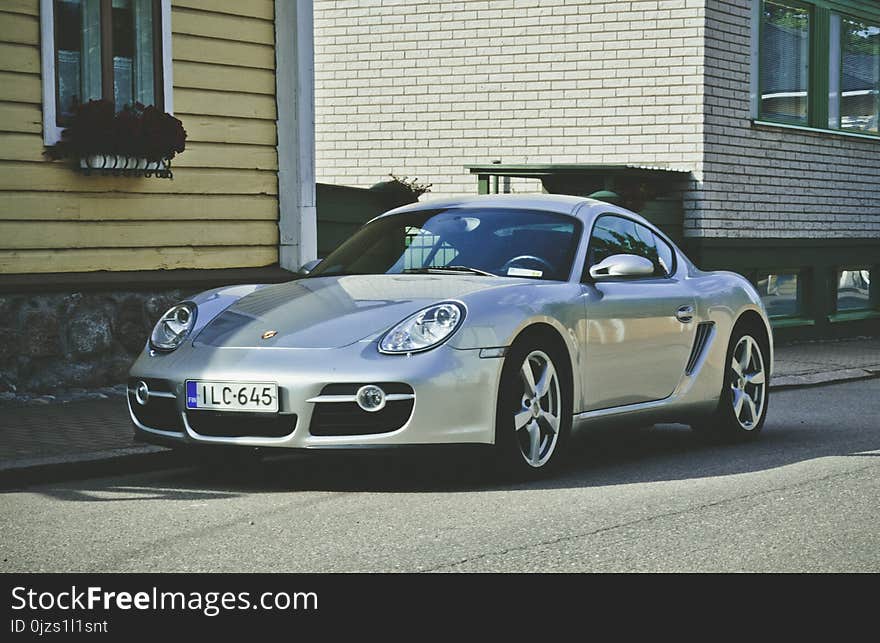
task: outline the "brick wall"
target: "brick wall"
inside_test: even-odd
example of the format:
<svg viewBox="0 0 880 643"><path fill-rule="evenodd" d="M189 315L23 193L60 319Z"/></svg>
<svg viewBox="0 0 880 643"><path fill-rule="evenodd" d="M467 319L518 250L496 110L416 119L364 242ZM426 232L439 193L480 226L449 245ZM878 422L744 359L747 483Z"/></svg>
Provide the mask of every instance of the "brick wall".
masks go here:
<svg viewBox="0 0 880 643"><path fill-rule="evenodd" d="M687 235L711 237L842 237L880 237L880 142L830 134L752 127L750 121L750 0L707 0L706 23L707 30L705 99L706 103L704 178L697 201L691 203L685 222Z"/></svg>
<svg viewBox="0 0 880 643"><path fill-rule="evenodd" d="M476 181L463 167L499 159L506 163L622 163L663 164L694 169L699 177L702 146L702 103L704 0L597 1L593 0L469 0L463 1L315 0L316 140L317 181L369 187L389 173L406 174L434 184L431 196L476 192ZM534 191L541 187L534 181L513 181L512 191Z"/></svg>

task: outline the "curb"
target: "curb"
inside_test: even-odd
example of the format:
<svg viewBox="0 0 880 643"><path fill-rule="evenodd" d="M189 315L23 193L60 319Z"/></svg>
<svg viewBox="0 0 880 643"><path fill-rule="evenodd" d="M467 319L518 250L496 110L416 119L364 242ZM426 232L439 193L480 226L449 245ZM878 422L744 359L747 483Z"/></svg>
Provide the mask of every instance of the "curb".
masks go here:
<svg viewBox="0 0 880 643"><path fill-rule="evenodd" d="M778 376L771 379L770 390L783 390L808 387L859 380L880 377L880 370L855 368L795 375Z"/></svg>
<svg viewBox="0 0 880 643"><path fill-rule="evenodd" d="M179 466L183 461L182 454L166 448L148 445L143 445L92 452L41 458L28 458L4 462L0 462L0 489L10 489L36 484L56 482L67 480L165 469Z"/></svg>

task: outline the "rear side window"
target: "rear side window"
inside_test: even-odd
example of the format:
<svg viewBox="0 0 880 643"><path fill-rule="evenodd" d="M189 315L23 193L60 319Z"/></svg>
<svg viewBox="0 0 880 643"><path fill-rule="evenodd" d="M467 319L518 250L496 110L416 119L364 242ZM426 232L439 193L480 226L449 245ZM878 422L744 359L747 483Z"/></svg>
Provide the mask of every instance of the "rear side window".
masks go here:
<svg viewBox="0 0 880 643"><path fill-rule="evenodd" d="M654 266L654 275L664 277L670 274L674 266L674 256L672 247L646 227L629 219L614 215L602 215L596 220L589 244L585 275L590 267L615 254L632 254L649 259Z"/></svg>

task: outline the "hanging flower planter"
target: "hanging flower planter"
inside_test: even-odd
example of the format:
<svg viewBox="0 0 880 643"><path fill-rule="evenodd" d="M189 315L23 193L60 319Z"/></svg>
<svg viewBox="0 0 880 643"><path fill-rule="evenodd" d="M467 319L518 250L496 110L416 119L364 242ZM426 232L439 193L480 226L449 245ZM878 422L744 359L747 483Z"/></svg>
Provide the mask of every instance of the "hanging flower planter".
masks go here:
<svg viewBox="0 0 880 643"><path fill-rule="evenodd" d="M152 106L146 107L139 103L127 106L117 113L113 104L105 99L77 105L70 125L63 130L61 140L45 150L50 158L71 160L76 168L86 175L172 178L171 159L185 149L186 133L180 120Z"/></svg>
<svg viewBox="0 0 880 643"><path fill-rule="evenodd" d="M95 173L105 176L116 176L168 178L173 178L170 160L149 161L146 159L119 155L101 154L80 158L79 168L83 174L87 176Z"/></svg>

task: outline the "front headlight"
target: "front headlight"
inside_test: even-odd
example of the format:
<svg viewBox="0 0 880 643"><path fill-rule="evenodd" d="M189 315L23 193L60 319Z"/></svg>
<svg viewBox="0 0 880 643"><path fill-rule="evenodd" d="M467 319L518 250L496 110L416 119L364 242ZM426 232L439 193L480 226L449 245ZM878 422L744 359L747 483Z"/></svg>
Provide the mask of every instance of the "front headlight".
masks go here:
<svg viewBox="0 0 880 643"><path fill-rule="evenodd" d="M150 345L153 349L164 352L175 351L186 338L194 326L197 314L197 308L195 304L189 302L185 302L174 306L165 313L156 324L150 336Z"/></svg>
<svg viewBox="0 0 880 643"><path fill-rule="evenodd" d="M379 344L379 350L383 353L395 354L417 352L427 350L440 344L449 338L459 327L465 316L464 306L453 301L434 305L422 310L407 318L395 326L384 335Z"/></svg>

